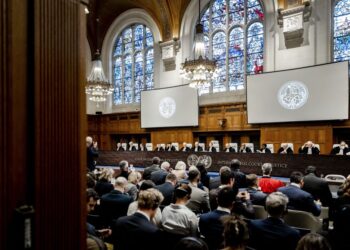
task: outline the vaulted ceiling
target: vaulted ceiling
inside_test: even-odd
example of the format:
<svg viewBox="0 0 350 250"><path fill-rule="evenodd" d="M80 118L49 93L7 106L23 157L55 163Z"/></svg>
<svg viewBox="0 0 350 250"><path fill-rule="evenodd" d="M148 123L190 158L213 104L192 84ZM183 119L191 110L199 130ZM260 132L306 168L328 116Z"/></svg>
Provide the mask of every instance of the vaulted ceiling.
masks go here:
<svg viewBox="0 0 350 250"><path fill-rule="evenodd" d="M89 9L90 13L88 14L87 27L88 39L92 52L96 51L96 49L101 49L103 39L108 29L114 20L122 13L130 9L137 8L145 9L154 20L158 26L164 42L179 37L180 27L182 18L187 7L191 0L89 0Z"/></svg>

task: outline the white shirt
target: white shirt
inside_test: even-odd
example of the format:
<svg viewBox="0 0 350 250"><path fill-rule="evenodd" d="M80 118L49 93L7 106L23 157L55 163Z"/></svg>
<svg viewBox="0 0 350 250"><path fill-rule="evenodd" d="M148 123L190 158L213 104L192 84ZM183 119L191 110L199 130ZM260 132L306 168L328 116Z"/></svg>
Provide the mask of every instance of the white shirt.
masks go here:
<svg viewBox="0 0 350 250"><path fill-rule="evenodd" d="M150 219L149 215L142 211L141 210L137 210L136 213L139 213L145 216L148 220L149 222L150 220Z"/></svg>
<svg viewBox="0 0 350 250"><path fill-rule="evenodd" d="M307 154L311 155L312 153L312 147L309 147L308 150Z"/></svg>

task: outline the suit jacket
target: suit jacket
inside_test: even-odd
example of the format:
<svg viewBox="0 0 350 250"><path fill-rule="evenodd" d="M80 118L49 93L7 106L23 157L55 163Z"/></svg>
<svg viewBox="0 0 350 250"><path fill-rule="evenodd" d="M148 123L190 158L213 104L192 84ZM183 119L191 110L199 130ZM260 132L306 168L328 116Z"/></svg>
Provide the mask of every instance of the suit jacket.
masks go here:
<svg viewBox="0 0 350 250"><path fill-rule="evenodd" d="M263 177L259 179L259 187L260 187L262 192L266 193L270 194L268 193L276 192L278 188L285 186L283 185L285 184L281 181L276 179L274 179L268 176L263 176Z"/></svg>
<svg viewBox="0 0 350 250"><path fill-rule="evenodd" d="M186 147L185 150L185 152L189 152L191 149L188 147ZM184 147L183 147L178 151L183 152L184 151Z"/></svg>
<svg viewBox="0 0 350 250"><path fill-rule="evenodd" d="M323 206L330 206L332 202L332 195L329 188L328 183L324 180L318 177L315 174L311 173L305 176L304 176L303 180L304 184L302 188L305 191L309 193L313 196L314 200L320 200Z"/></svg>
<svg viewBox="0 0 350 250"><path fill-rule="evenodd" d="M101 199L101 216L103 217L104 225L108 226L112 225L112 221L118 219L118 218L126 215L128 210L129 204L133 202L133 198L125 194L124 194L117 190L114 190L109 193L102 196Z"/></svg>
<svg viewBox="0 0 350 250"><path fill-rule="evenodd" d="M202 152L203 150L204 149L200 146L198 146L197 149L196 153L197 152ZM195 152L196 147L194 147L193 146L192 151Z"/></svg>
<svg viewBox="0 0 350 250"><path fill-rule="evenodd" d="M157 147L153 150L156 151L164 151L166 150L162 147Z"/></svg>
<svg viewBox="0 0 350 250"><path fill-rule="evenodd" d="M289 154L293 154L294 153L292 149L289 147L288 147L286 151L288 155ZM284 150L284 149L282 146L277 152L277 154L281 154Z"/></svg>
<svg viewBox="0 0 350 250"><path fill-rule="evenodd" d="M209 198L209 196L207 192L195 186L190 183L189 186L190 186L192 190L191 197L186 206L196 214L203 213L210 211Z"/></svg>
<svg viewBox="0 0 350 250"><path fill-rule="evenodd" d="M101 181L97 181L95 188L95 191L98 193L99 197L102 197L103 195L108 193L112 191L113 189L114 191L114 186L109 182L106 180L99 180Z"/></svg>
<svg viewBox="0 0 350 250"><path fill-rule="evenodd" d="M331 155L336 155L340 152L340 148L339 146L334 148L333 148L331 152ZM343 149L343 155L345 155L350 152L350 149L347 147Z"/></svg>
<svg viewBox="0 0 350 250"><path fill-rule="evenodd" d="M131 151L137 151L135 146L132 146L130 150L130 146L128 150Z"/></svg>
<svg viewBox="0 0 350 250"><path fill-rule="evenodd" d="M249 187L248 186L247 191L250 195L250 199L253 204L256 205L265 206L265 202L266 200L267 194L266 194L261 191L251 187Z"/></svg>
<svg viewBox="0 0 350 250"><path fill-rule="evenodd" d="M252 152L251 148L247 147L245 149L245 153L252 153ZM240 153L244 153L242 149L240 149Z"/></svg>
<svg viewBox="0 0 350 250"><path fill-rule="evenodd" d="M279 191L283 193L289 198L288 207L290 209L298 210L303 211L309 212L316 216L319 216L321 211L320 207L314 203L314 200L311 194L293 185L289 185L289 186L279 188L277 191Z"/></svg>
<svg viewBox="0 0 350 250"><path fill-rule="evenodd" d="M199 221L199 229L201 234L205 236L205 241L207 244L209 248L209 250L215 250L222 249L223 247L223 229L224 231L223 225L221 221L221 217L229 215L229 213L224 211L214 210L214 211L204 214L201 215Z"/></svg>
<svg viewBox="0 0 350 250"><path fill-rule="evenodd" d="M143 149L143 151L148 151L148 150L146 146L144 146ZM138 150L138 151L142 151L140 146Z"/></svg>
<svg viewBox="0 0 350 250"><path fill-rule="evenodd" d="M232 152L234 153L237 151L232 147L230 147L228 148L228 152ZM225 148L224 152L226 152L227 150L227 148Z"/></svg>
<svg viewBox="0 0 350 250"><path fill-rule="evenodd" d="M151 172L150 180L151 180L157 185L163 184L165 181L166 177L169 173L166 171L162 169L158 170Z"/></svg>
<svg viewBox="0 0 350 250"><path fill-rule="evenodd" d="M166 182L160 185L157 185L156 188L157 189L163 194L164 198L163 202L162 200L162 205L165 206L166 206L170 205L173 201L174 186L169 182Z"/></svg>
<svg viewBox="0 0 350 250"><path fill-rule="evenodd" d="M151 173L156 171L160 170L159 165L156 165L154 164L149 167L146 167L144 170L143 175L143 179L145 180L149 180L151 177Z"/></svg>
<svg viewBox="0 0 350 250"><path fill-rule="evenodd" d="M306 147L302 148L301 146L299 149L299 154L307 154L308 152L308 148ZM312 147L312 155L319 155L320 152L318 148L316 147Z"/></svg>
<svg viewBox="0 0 350 250"><path fill-rule="evenodd" d="M208 149L208 152L213 152L217 152L216 148L214 147L211 148L211 151L210 150L210 146Z"/></svg>
<svg viewBox="0 0 350 250"><path fill-rule="evenodd" d="M98 153L97 149L95 149L92 145L89 147L87 147L87 166L89 170L90 172L91 170L91 172L95 170L95 158L97 158L99 154Z"/></svg>
<svg viewBox="0 0 350 250"><path fill-rule="evenodd" d="M265 153L266 154L271 154L271 150L268 148L262 149L264 148L260 149L260 151Z"/></svg>
<svg viewBox="0 0 350 250"><path fill-rule="evenodd" d="M113 234L112 236L115 250L129 250L152 249L162 249L162 245L159 241L162 239L161 234L157 227L146 218L143 214L137 212L132 215L119 218L115 224L113 228Z"/></svg>
<svg viewBox="0 0 350 250"><path fill-rule="evenodd" d="M300 236L299 232L295 229L292 228L283 222L283 220L276 218L271 217L261 220L253 220L248 224L250 237L249 240L249 246L257 250L295 250Z"/></svg>
<svg viewBox="0 0 350 250"><path fill-rule="evenodd" d="M166 146L165 151L171 151L173 152L177 150L176 149L173 145L172 147L171 145L170 150L169 149L169 147L167 147Z"/></svg>
<svg viewBox="0 0 350 250"><path fill-rule="evenodd" d="M238 169L233 170L232 168L231 170L234 175L234 185L237 189L241 188L245 188L247 187L246 182L246 175Z"/></svg>

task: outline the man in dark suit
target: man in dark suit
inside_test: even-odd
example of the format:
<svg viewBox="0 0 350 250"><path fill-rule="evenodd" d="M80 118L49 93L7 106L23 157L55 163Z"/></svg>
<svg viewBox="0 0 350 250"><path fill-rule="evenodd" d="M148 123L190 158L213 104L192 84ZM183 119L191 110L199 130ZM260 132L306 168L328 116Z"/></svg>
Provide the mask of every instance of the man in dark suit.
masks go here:
<svg viewBox="0 0 350 250"><path fill-rule="evenodd" d="M331 152L331 155L350 155L350 150L348 146L345 141L341 141L339 145L339 146L333 148Z"/></svg>
<svg viewBox="0 0 350 250"><path fill-rule="evenodd" d="M300 236L299 232L286 224L282 219L283 216L287 210L288 197L278 191L277 193L272 193L267 197L265 206L268 213L270 217L266 219L258 220L253 220L248 224L250 233L249 246L257 250L295 250Z"/></svg>
<svg viewBox="0 0 350 250"><path fill-rule="evenodd" d="M161 205L164 206L166 206L171 205L169 204L173 202L173 195L175 187L177 183L177 178L175 174L169 173L166 177L166 179L164 183L160 185L157 185L155 188L161 192L164 197L164 199Z"/></svg>
<svg viewBox="0 0 350 250"><path fill-rule="evenodd" d="M210 142L209 145L208 152L217 152L216 148L214 146L213 142Z"/></svg>
<svg viewBox="0 0 350 250"><path fill-rule="evenodd" d="M145 180L149 180L151 176L151 174L152 172L160 170L159 163L160 165L160 158L158 157L153 157L152 160L152 165L144 169L143 175L143 179Z"/></svg>
<svg viewBox="0 0 350 250"><path fill-rule="evenodd" d="M325 180L318 177L317 178L316 171L316 167L312 166L308 166L305 171L305 175L303 179L303 184L302 189L307 192L311 194L313 196L314 200L320 200L322 205L322 206L327 207L331 206L332 202L332 195L329 188L328 184Z"/></svg>
<svg viewBox="0 0 350 250"><path fill-rule="evenodd" d="M234 175L235 182L234 186L238 189L242 188L246 188L247 187L246 182L246 177L244 173L240 171L240 167L241 163L238 159L233 159L231 162L230 166L231 170Z"/></svg>
<svg viewBox="0 0 350 250"><path fill-rule="evenodd" d="M93 142L93 141L92 137L88 136L89 137L86 137L87 155L87 166L90 172L91 172L95 170L95 158L97 158L99 154L98 155L97 142Z"/></svg>
<svg viewBox="0 0 350 250"><path fill-rule="evenodd" d="M101 215L106 226L111 226L114 220L118 219L118 218L126 215L128 210L129 204L133 202L133 198L126 194L125 193L125 188L127 184L127 180L123 177L118 177L115 182L114 190L109 193L102 196L101 199Z"/></svg>
<svg viewBox="0 0 350 250"><path fill-rule="evenodd" d="M168 143L165 149L165 151L169 151L173 152L176 151L175 145L174 147L171 143Z"/></svg>
<svg viewBox="0 0 350 250"><path fill-rule="evenodd" d="M260 190L258 184L258 180L257 175L253 174L250 174L246 176L247 191L250 195L250 199L254 205L259 205L264 206L265 204L266 199L267 195Z"/></svg>
<svg viewBox="0 0 350 250"><path fill-rule="evenodd" d="M240 153L252 153L252 152L251 148L247 147L245 143L242 143L241 147L240 148Z"/></svg>
<svg viewBox="0 0 350 250"><path fill-rule="evenodd" d="M129 149L127 150L132 151L136 151L136 147L134 145L132 141L130 141L129 144Z"/></svg>
<svg viewBox="0 0 350 250"><path fill-rule="evenodd" d="M291 209L304 211L309 212L316 216L319 216L321 211L320 205L316 204L311 194L301 189L301 188L303 184L303 180L302 182L303 177L302 173L297 171L293 171L290 177L290 185L283 187L279 188L277 191L281 192L286 195L289 199L288 208Z"/></svg>
<svg viewBox="0 0 350 250"><path fill-rule="evenodd" d="M190 147L188 147L186 142L183 142L183 147L178 151L183 152L189 152L190 151Z"/></svg>
<svg viewBox="0 0 350 250"><path fill-rule="evenodd" d="M202 152L203 150L203 149L200 145L199 147L199 143L196 141L194 144L194 148L193 146L192 151L197 152Z"/></svg>
<svg viewBox="0 0 350 250"><path fill-rule="evenodd" d="M129 250L152 249L156 250L164 249L162 242L161 244L162 237L160 232L156 225L151 222L155 215L157 210L163 199L162 194L158 190L151 189L140 192L138 200L138 211L132 215L119 218L113 228L113 234L112 236L114 244L114 249L119 250Z"/></svg>
<svg viewBox="0 0 350 250"><path fill-rule="evenodd" d="M288 146L288 143L282 143L281 147L277 152L277 154L293 154L293 150Z"/></svg>
<svg viewBox="0 0 350 250"><path fill-rule="evenodd" d="M166 161L162 162L162 163L160 167L160 170L155 171L151 173L150 180L151 180L156 184L154 185L159 185L164 183L166 179L166 177L169 173L171 169L170 167L170 163Z"/></svg>
<svg viewBox="0 0 350 250"><path fill-rule="evenodd" d="M229 143L226 143L225 146L225 150L223 151L228 152L230 152L235 153L236 151L232 146L231 147Z"/></svg>
<svg viewBox="0 0 350 250"><path fill-rule="evenodd" d="M267 144L262 144L262 146L260 150L256 150L260 153L271 154L271 150L267 147Z"/></svg>
<svg viewBox="0 0 350 250"><path fill-rule="evenodd" d="M201 234L205 237L205 241L207 244L210 250L215 250L223 248L223 230L222 217L230 215L232 209L234 205L235 198L237 194L233 189L229 187L225 187L220 190L217 197L218 205L217 209L207 213L200 216L199 225L199 229Z"/></svg>
<svg viewBox="0 0 350 250"><path fill-rule="evenodd" d="M155 149L153 150L156 151L165 151L164 147L162 146L160 145L162 144L157 144Z"/></svg>
<svg viewBox="0 0 350 250"><path fill-rule="evenodd" d="M125 149L123 148L121 143L119 142L117 143L117 147L116 151L125 151Z"/></svg>
<svg viewBox="0 0 350 250"><path fill-rule="evenodd" d="M317 155L321 154L320 153L320 151L315 145L312 141L307 141L304 145L299 148L299 154Z"/></svg>
<svg viewBox="0 0 350 250"><path fill-rule="evenodd" d="M219 184L217 187L213 188L210 189L209 195L209 199L211 210L212 210L216 209L218 205L218 201L217 200L218 194L222 188L228 187L232 188L234 184L234 177L232 173L230 168L226 166L224 166L220 168L219 174L220 174L218 178L219 178Z"/></svg>

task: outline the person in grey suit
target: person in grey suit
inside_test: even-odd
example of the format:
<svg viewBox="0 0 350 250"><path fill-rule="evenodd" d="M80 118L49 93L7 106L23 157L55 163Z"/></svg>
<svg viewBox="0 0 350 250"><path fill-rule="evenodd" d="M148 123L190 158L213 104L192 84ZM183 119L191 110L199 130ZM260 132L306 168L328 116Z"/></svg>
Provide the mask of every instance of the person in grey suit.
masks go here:
<svg viewBox="0 0 350 250"><path fill-rule="evenodd" d="M210 211L209 199L209 195L208 192L198 188L198 184L200 179L200 174L199 170L195 169L193 169L189 171L188 176L189 186L190 186L192 190L191 197L189 201L186 206L194 212L194 213L199 214L204 213Z"/></svg>
<svg viewBox="0 0 350 250"><path fill-rule="evenodd" d="M158 157L153 157L152 160L152 165L144 169L143 175L143 179L145 180L149 180L151 177L152 172L160 170L160 166L159 168L160 162L160 158Z"/></svg>

